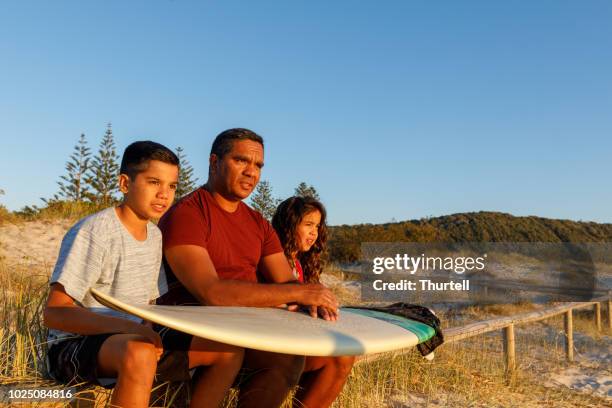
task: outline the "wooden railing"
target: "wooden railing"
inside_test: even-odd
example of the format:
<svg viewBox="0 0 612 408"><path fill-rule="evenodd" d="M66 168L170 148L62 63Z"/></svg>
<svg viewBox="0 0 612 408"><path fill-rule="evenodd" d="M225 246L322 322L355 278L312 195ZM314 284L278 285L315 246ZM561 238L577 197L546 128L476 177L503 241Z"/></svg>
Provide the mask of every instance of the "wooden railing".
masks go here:
<svg viewBox="0 0 612 408"><path fill-rule="evenodd" d="M593 308L594 323L598 331L602 330L601 303L606 303L608 329L612 330L612 290L607 295L587 302L573 302L541 309L535 311L481 321L458 327L443 329L445 344L454 342L498 330L503 330L504 339L503 343L506 371L510 375L516 368L516 361L514 329L515 325L531 323L549 318L564 313L565 350L568 361L573 361L573 310L582 309L589 307ZM360 359L357 363L369 362L379 359L382 355L374 355ZM400 353L408 352L406 350Z"/></svg>

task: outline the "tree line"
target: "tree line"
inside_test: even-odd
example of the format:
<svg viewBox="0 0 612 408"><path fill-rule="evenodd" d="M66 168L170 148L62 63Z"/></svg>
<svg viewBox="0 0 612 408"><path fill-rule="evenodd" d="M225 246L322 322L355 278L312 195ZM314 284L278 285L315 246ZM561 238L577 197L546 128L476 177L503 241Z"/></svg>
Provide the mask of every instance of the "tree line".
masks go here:
<svg viewBox="0 0 612 408"><path fill-rule="evenodd" d="M519 217L504 213L479 211L481 212L461 213L438 217L381 224L346 225L330 227L328 246L328 256L331 261L347 263L354 262L360 259L362 242L414 242L418 243L439 242L543 242L601 243L612 242L612 224L552 219L533 216Z"/></svg>
<svg viewBox="0 0 612 408"><path fill-rule="evenodd" d="M41 198L45 205L42 209L37 206L25 206L20 210L15 212L16 215L28 218L38 216L42 211L57 209L59 214L74 214L74 206L80 209L77 216L82 216L120 202L118 182L120 163L120 156L117 151L111 123L108 123L104 134L94 154L92 152L85 134L81 134L70 155L65 165L65 172L57 183L58 191L50 198ZM180 163L179 180L176 193L176 200L195 190L198 178L194 176L194 170L187 159L183 148L179 146L175 150Z"/></svg>
<svg viewBox="0 0 612 408"><path fill-rule="evenodd" d="M275 197L272 192L272 187L269 181L265 180L261 180L258 184L250 199L250 206L254 209L262 214L267 220L271 220L278 206L283 200L283 199ZM319 195L314 186L309 185L305 182L301 182L294 190L294 195L304 197L312 197L319 201L320 199Z"/></svg>
<svg viewBox="0 0 612 408"><path fill-rule="evenodd" d="M104 134L94 154L85 135L82 132L65 165L65 172L57 183L58 191L50 198L40 198L45 204L45 208L62 208L75 204L82 206L85 213L92 212L118 203L120 199L119 195L118 180L120 163L111 123L108 123ZM249 204L266 218L270 221L281 199L273 196L270 181L262 180L257 186L250 198ZM178 200L198 188L198 180L183 148L179 146L175 150L180 165L179 178L175 199ZM294 190L295 195L302 196L310 196L320 200L319 195L315 188L302 181ZM42 209L34 205L24 207L15 213L28 217L36 216ZM4 194L4 190L0 190L0 195Z"/></svg>
<svg viewBox="0 0 612 408"><path fill-rule="evenodd" d="M65 166L66 174L61 176L58 182L59 190L50 200L46 199L45 202L56 201L81 202L88 201L104 207L117 203L119 199L118 179L120 163L120 157L117 151L110 122L96 152L93 156L84 133L81 134ZM175 150L180 163L179 182L176 193L176 199L180 198L194 190L197 186L198 178L194 176L194 170L187 159L183 148L179 146Z"/></svg>

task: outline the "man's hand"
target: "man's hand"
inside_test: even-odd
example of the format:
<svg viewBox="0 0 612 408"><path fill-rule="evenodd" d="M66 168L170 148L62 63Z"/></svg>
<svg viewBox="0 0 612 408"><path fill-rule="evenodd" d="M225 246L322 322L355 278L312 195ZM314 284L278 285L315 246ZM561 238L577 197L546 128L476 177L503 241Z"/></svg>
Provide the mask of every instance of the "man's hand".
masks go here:
<svg viewBox="0 0 612 408"><path fill-rule="evenodd" d="M296 303L288 303L290 304L285 304L274 306L277 308L279 308L284 309L288 311L295 312L300 310L300 305L299 305Z"/></svg>
<svg viewBox="0 0 612 408"><path fill-rule="evenodd" d="M314 318L320 317L327 321L337 321L338 317L338 310L332 310L322 306L308 306L308 313Z"/></svg>
<svg viewBox="0 0 612 408"><path fill-rule="evenodd" d="M334 294L322 284L315 284L312 283L308 284L300 285L300 290L298 302L303 305L319 307L320 306L324 308L329 312L334 312L337 316L337 311L339 304ZM317 315L313 310L313 314Z"/></svg>

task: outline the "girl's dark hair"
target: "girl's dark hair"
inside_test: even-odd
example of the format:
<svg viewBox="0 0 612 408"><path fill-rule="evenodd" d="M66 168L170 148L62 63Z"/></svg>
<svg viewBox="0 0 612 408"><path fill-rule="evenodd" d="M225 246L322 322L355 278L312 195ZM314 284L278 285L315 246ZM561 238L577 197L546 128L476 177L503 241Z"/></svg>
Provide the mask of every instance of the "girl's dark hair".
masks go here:
<svg viewBox="0 0 612 408"><path fill-rule="evenodd" d="M322 257L326 248L327 237L326 214L326 210L322 203L311 197L294 196L283 201L277 208L272 220L272 224L275 229L284 249L284 253L292 266L295 266L292 258L292 254L297 252L297 257L302 267L304 275L304 281L307 283L318 283L323 267ZM303 217L307 214L315 210L320 211L321 217L317 239L309 251L302 253L299 252L296 240L296 230Z"/></svg>

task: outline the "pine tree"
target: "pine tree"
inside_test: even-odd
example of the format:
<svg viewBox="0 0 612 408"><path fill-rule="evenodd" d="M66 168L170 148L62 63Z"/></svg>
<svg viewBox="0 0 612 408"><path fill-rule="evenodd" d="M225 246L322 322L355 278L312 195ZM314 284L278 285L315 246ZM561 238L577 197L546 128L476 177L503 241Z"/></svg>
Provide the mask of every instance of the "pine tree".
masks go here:
<svg viewBox="0 0 612 408"><path fill-rule="evenodd" d="M90 168L89 175L86 179L87 183L92 187L93 191L91 199L101 205L108 206L116 201L115 193L118 191L118 178L119 166L118 161L119 157L117 153L113 136L111 123L109 123L105 134L102 140L97 154L93 159Z"/></svg>
<svg viewBox="0 0 612 408"><path fill-rule="evenodd" d="M282 200L274 198L272 194L272 188L269 181L263 180L258 184L254 193L251 197L250 202L251 207L262 214L267 220L271 220L275 212L278 205Z"/></svg>
<svg viewBox="0 0 612 408"><path fill-rule="evenodd" d="M311 197L317 200L321 200L314 186L310 185L310 186L305 183L306 182L301 182L295 189L295 194L296 196L305 197Z"/></svg>
<svg viewBox="0 0 612 408"><path fill-rule="evenodd" d="M60 189L59 193L54 197L68 201L79 202L83 201L89 194L89 188L85 181L87 172L89 170L90 154L90 149L85 138L85 134L82 133L77 143L74 147L73 153L70 157L65 167L67 174L60 177L63 181L57 181Z"/></svg>
<svg viewBox="0 0 612 408"><path fill-rule="evenodd" d="M175 199L177 200L195 190L197 186L197 182L198 178L193 176L194 170L187 159L182 147L177 147L176 152L179 159L179 164L180 168L179 173L179 181L175 195Z"/></svg>

